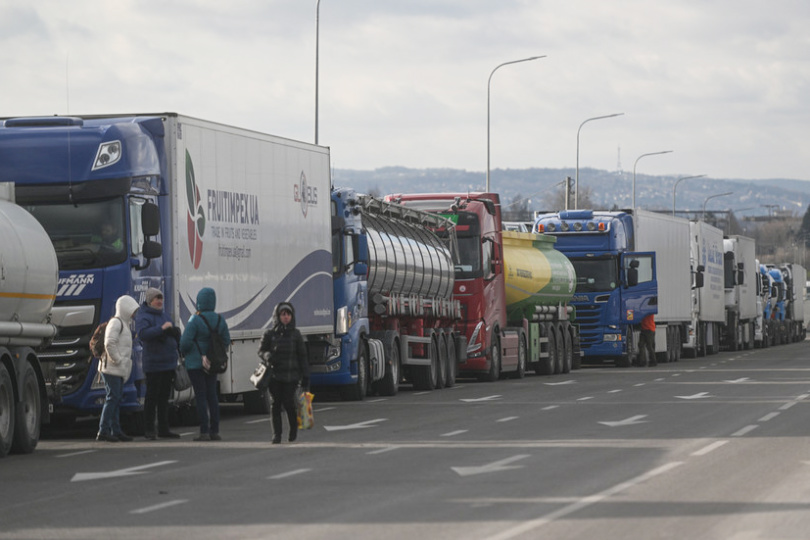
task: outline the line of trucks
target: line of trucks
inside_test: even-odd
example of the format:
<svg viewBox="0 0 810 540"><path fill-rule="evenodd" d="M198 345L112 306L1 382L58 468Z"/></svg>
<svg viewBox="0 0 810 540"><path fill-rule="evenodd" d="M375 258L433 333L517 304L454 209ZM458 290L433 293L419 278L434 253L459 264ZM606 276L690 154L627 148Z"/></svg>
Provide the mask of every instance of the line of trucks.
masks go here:
<svg viewBox="0 0 810 540"><path fill-rule="evenodd" d="M563 212L538 217L532 233L505 231L497 193L399 194L376 198L331 185L328 148L171 113L7 118L0 121L0 180L6 200L0 204L0 232L3 236L0 279L0 453L33 451L42 423L99 414L106 395L88 344L94 328L113 315L116 298L127 293L142 303L147 288L161 288L176 325L182 328L195 309L194 299L203 286L217 291L217 311L227 319L233 341L228 371L218 377L221 400L242 403L250 413L268 412L270 396L253 388L248 378L259 361L255 351L279 301L295 304L298 326L307 341L312 386L336 389L343 399L359 400L370 394L393 396L404 383L422 391L452 386L460 376L492 382L506 376L522 378L528 370L545 375L570 372L584 361L610 360L628 366L637 354L638 324L646 313L658 313L657 352L666 359L676 360L684 349L704 354L716 351L723 339L730 348L793 341L805 333L797 318L795 283L804 295L804 268L758 268L749 239L709 234L696 240L688 222L645 212ZM145 391L139 345L135 342L133 372L124 389L121 412L140 419ZM177 409L191 414L191 390L175 395ZM719 313L713 304L727 302Z"/></svg>

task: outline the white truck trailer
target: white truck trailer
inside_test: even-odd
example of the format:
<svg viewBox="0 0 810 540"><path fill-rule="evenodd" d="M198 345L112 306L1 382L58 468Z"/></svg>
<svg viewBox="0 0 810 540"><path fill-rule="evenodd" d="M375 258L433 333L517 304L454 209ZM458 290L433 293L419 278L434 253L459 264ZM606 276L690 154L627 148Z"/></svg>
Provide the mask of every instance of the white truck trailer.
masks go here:
<svg viewBox="0 0 810 540"><path fill-rule="evenodd" d="M693 280L692 295L692 317L685 337L684 348L692 358L719 351L719 335L718 328L725 323L725 311L723 269L723 231L703 221L692 221L690 225L690 239Z"/></svg>

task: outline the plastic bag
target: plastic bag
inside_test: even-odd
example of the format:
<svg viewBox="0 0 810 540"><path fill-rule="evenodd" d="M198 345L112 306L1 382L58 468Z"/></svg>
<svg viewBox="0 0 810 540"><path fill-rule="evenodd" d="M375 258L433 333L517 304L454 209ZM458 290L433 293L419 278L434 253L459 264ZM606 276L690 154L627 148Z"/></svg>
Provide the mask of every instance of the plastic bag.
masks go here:
<svg viewBox="0 0 810 540"><path fill-rule="evenodd" d="M173 384L176 391L181 392L191 387L192 385L187 369L185 367L184 363L181 362L176 366L174 380Z"/></svg>
<svg viewBox="0 0 810 540"><path fill-rule="evenodd" d="M305 392L299 387L296 398L296 404L298 423L298 429L311 429L314 425L314 420L312 406L312 402L315 395L310 392Z"/></svg>

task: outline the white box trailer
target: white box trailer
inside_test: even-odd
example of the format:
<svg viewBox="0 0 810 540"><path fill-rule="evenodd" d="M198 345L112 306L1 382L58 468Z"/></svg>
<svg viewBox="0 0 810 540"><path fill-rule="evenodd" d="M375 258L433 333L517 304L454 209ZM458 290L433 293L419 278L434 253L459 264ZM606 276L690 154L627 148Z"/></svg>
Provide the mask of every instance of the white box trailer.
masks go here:
<svg viewBox="0 0 810 540"><path fill-rule="evenodd" d="M755 240L747 237L736 235L731 235L724 238L724 278L726 319L723 331L723 344L730 350L734 351L744 348L754 348L757 311L757 282L760 278L759 271L759 265L756 259L756 249Z"/></svg>
<svg viewBox="0 0 810 540"><path fill-rule="evenodd" d="M688 220L664 214L641 210L635 210L635 250L641 252L653 250L656 254L656 262L658 289L658 313L655 317L656 323L656 350L660 359L666 361L677 360L680 354L682 337L691 319L692 306L691 289L692 282L690 264L690 233Z"/></svg>
<svg viewBox="0 0 810 540"><path fill-rule="evenodd" d="M327 148L178 115L165 118L165 141L169 162L166 188L170 195L173 236L171 263L164 245L164 259L174 270L164 273L174 281L175 303L179 324L184 325L194 311L197 294L204 287L212 287L217 293L217 310L227 320L233 342L229 371L220 376L220 391L223 396L252 392L251 399L258 395L248 379L258 362L257 352L261 336L270 323L274 308L280 301L291 301L295 307L297 327L306 337L333 333L333 305L329 152Z"/></svg>
<svg viewBox="0 0 810 540"><path fill-rule="evenodd" d="M693 309L690 323L685 337L684 346L694 356L703 355L710 351L717 349L719 336L718 327L725 323L723 231L703 221L690 222L691 270L697 282L692 290ZM702 285L699 277L702 273Z"/></svg>

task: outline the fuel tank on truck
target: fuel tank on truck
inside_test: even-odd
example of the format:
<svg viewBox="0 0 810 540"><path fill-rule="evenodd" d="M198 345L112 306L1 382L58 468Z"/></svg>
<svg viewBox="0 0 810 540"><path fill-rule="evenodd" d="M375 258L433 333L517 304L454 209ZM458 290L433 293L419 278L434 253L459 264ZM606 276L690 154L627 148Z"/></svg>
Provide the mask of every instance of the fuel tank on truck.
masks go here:
<svg viewBox="0 0 810 540"><path fill-rule="evenodd" d="M532 321L538 311L537 306L555 306L568 303L575 291L576 277L575 269L568 258L553 247L557 239L551 236L505 231L501 234L503 238L503 248L504 270L506 285L506 302L507 314L510 321L525 318Z"/></svg>
<svg viewBox="0 0 810 540"><path fill-rule="evenodd" d="M0 200L0 235L3 239L0 248L0 344L38 346L43 339L53 337L56 329L47 322L55 299L58 276L58 262L51 240L39 222L26 210L8 200Z"/></svg>
<svg viewBox="0 0 810 540"><path fill-rule="evenodd" d="M450 249L429 229L419 224L388 216L365 214L363 220L367 233L369 252L369 268L368 287L371 294L390 294L411 295L449 299L453 291L455 269Z"/></svg>

